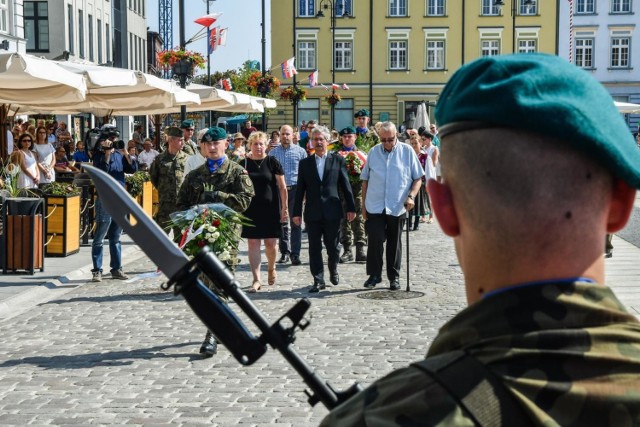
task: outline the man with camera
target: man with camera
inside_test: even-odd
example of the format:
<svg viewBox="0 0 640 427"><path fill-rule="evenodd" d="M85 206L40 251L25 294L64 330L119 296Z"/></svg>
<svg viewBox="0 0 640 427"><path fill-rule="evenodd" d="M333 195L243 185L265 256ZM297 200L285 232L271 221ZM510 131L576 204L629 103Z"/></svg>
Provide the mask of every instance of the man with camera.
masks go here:
<svg viewBox="0 0 640 427"><path fill-rule="evenodd" d="M125 280L129 278L122 270L120 237L123 229L112 219L110 214L104 209L100 198L98 197L95 207L96 228L92 245L92 260L93 264L92 275L92 281L97 282L102 281L102 271L103 245L105 236L109 239L110 265L111 278ZM122 185L124 192L125 182L125 173L135 173L138 169L138 163L132 159L125 149L124 141L119 140L119 133L115 128L106 132L102 132L94 150L93 165L106 172Z"/></svg>

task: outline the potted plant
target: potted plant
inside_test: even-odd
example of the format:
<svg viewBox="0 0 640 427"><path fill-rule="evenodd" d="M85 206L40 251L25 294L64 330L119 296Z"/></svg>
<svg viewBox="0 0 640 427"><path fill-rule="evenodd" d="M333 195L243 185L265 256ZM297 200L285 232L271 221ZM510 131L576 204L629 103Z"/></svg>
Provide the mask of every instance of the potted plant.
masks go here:
<svg viewBox="0 0 640 427"><path fill-rule="evenodd" d="M326 96L325 95L326 102L333 106L334 105L341 101L342 98L341 97L338 93L332 93Z"/></svg>
<svg viewBox="0 0 640 427"><path fill-rule="evenodd" d="M149 173L145 171L138 171L131 175L127 175L125 179L127 191L132 197L136 199L138 203L149 216L152 216L153 206L153 187L150 181Z"/></svg>
<svg viewBox="0 0 640 427"><path fill-rule="evenodd" d="M274 91L278 89L280 85L280 81L274 76L268 72L263 76L261 72L255 70L249 77L247 81L247 85L256 93L264 97L269 97Z"/></svg>
<svg viewBox="0 0 640 427"><path fill-rule="evenodd" d="M293 104L306 100L307 91L296 84L295 86L290 86L282 90L280 94L281 99L290 101Z"/></svg>
<svg viewBox="0 0 640 427"><path fill-rule="evenodd" d="M171 69L175 78L178 78L183 75L189 78L193 77L195 67L203 69L205 64L205 59L200 53L183 49L170 49L162 51L157 54L157 61L160 67L166 69Z"/></svg>
<svg viewBox="0 0 640 427"><path fill-rule="evenodd" d="M81 189L70 183L56 182L52 182L42 187L42 192L44 196L46 207L46 256L51 256L64 257L78 252L80 247L80 241Z"/></svg>

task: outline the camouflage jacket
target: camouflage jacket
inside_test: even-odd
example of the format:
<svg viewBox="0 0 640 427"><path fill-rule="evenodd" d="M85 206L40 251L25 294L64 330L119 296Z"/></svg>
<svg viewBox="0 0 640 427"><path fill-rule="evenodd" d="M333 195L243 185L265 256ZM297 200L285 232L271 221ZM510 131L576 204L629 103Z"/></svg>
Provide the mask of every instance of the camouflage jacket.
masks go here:
<svg viewBox="0 0 640 427"><path fill-rule="evenodd" d="M149 173L152 184L158 190L159 200L160 204L175 204L179 191L184 179L184 171L188 155L181 150L174 156L170 155L168 151L165 151L156 157L151 165Z"/></svg>
<svg viewBox="0 0 640 427"><path fill-rule="evenodd" d="M194 141L190 140L184 140L182 151L186 153L188 157L189 156L195 155L199 150L199 149Z"/></svg>
<svg viewBox="0 0 640 427"><path fill-rule="evenodd" d="M241 166L227 158L219 169L211 174L206 163L190 172L186 177L180 189L178 200L178 209L185 210L197 204L210 203L223 203L240 214L247 209L254 194L254 187L246 170Z"/></svg>
<svg viewBox="0 0 640 427"><path fill-rule="evenodd" d="M532 424L550 426L569 426L640 425L640 322L626 311L609 288L601 285L580 283L534 285L511 289L488 297L468 307L443 326L421 365L428 364L431 356L442 355L463 349L490 370L522 406ZM424 370L411 366L391 373L335 409L323 421L322 426L446 426L476 425L460 403Z"/></svg>

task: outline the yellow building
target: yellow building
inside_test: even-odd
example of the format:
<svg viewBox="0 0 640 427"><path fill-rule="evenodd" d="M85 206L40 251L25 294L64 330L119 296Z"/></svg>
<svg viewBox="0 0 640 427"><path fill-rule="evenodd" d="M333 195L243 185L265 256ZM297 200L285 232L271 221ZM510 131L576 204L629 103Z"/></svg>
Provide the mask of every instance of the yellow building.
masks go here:
<svg viewBox="0 0 640 427"><path fill-rule="evenodd" d="M433 108L446 81L461 65L481 56L518 52L543 52L555 54L557 50L557 0L505 0L502 7L492 0L271 0L271 63L277 65L294 56L297 70L296 82L307 90L307 100L299 103L296 118L298 122L314 119L338 129L353 123L353 113L362 107L372 111L372 122L390 120L397 124L411 125L418 103L427 102L433 120ZM294 112L291 103L281 100L275 112L270 115L269 126L272 130L285 123L294 124ZM334 91L343 98L335 107L333 124L332 109L324 97L332 92L332 82L340 87ZM308 77L314 70L318 71L318 86L309 89ZM282 81L282 89L292 84L293 77ZM341 88L345 83L349 90Z"/></svg>

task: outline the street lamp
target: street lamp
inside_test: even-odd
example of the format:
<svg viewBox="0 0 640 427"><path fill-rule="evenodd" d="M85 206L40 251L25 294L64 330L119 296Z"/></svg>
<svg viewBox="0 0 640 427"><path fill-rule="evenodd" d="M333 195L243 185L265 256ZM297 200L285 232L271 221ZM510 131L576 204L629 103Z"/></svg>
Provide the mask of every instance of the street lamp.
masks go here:
<svg viewBox="0 0 640 427"><path fill-rule="evenodd" d="M336 18L336 9L332 0L321 0L320 2L318 11L316 15L317 18L322 18L325 16L323 9L325 10L330 9L330 19L331 17L330 27L332 35L332 41L331 54L332 58L331 62L332 78L332 94L335 94L335 76L335 40ZM345 1L343 0L336 4L341 10L340 17L350 17L349 12L345 6ZM335 104L331 103L331 128L333 128L335 123Z"/></svg>
<svg viewBox="0 0 640 427"><path fill-rule="evenodd" d="M517 8L517 4L518 0L511 0L511 5L512 27L512 53L516 53L516 24ZM533 0L521 0L524 6L529 10L534 4ZM493 4L501 10L505 4L503 0L495 0Z"/></svg>

